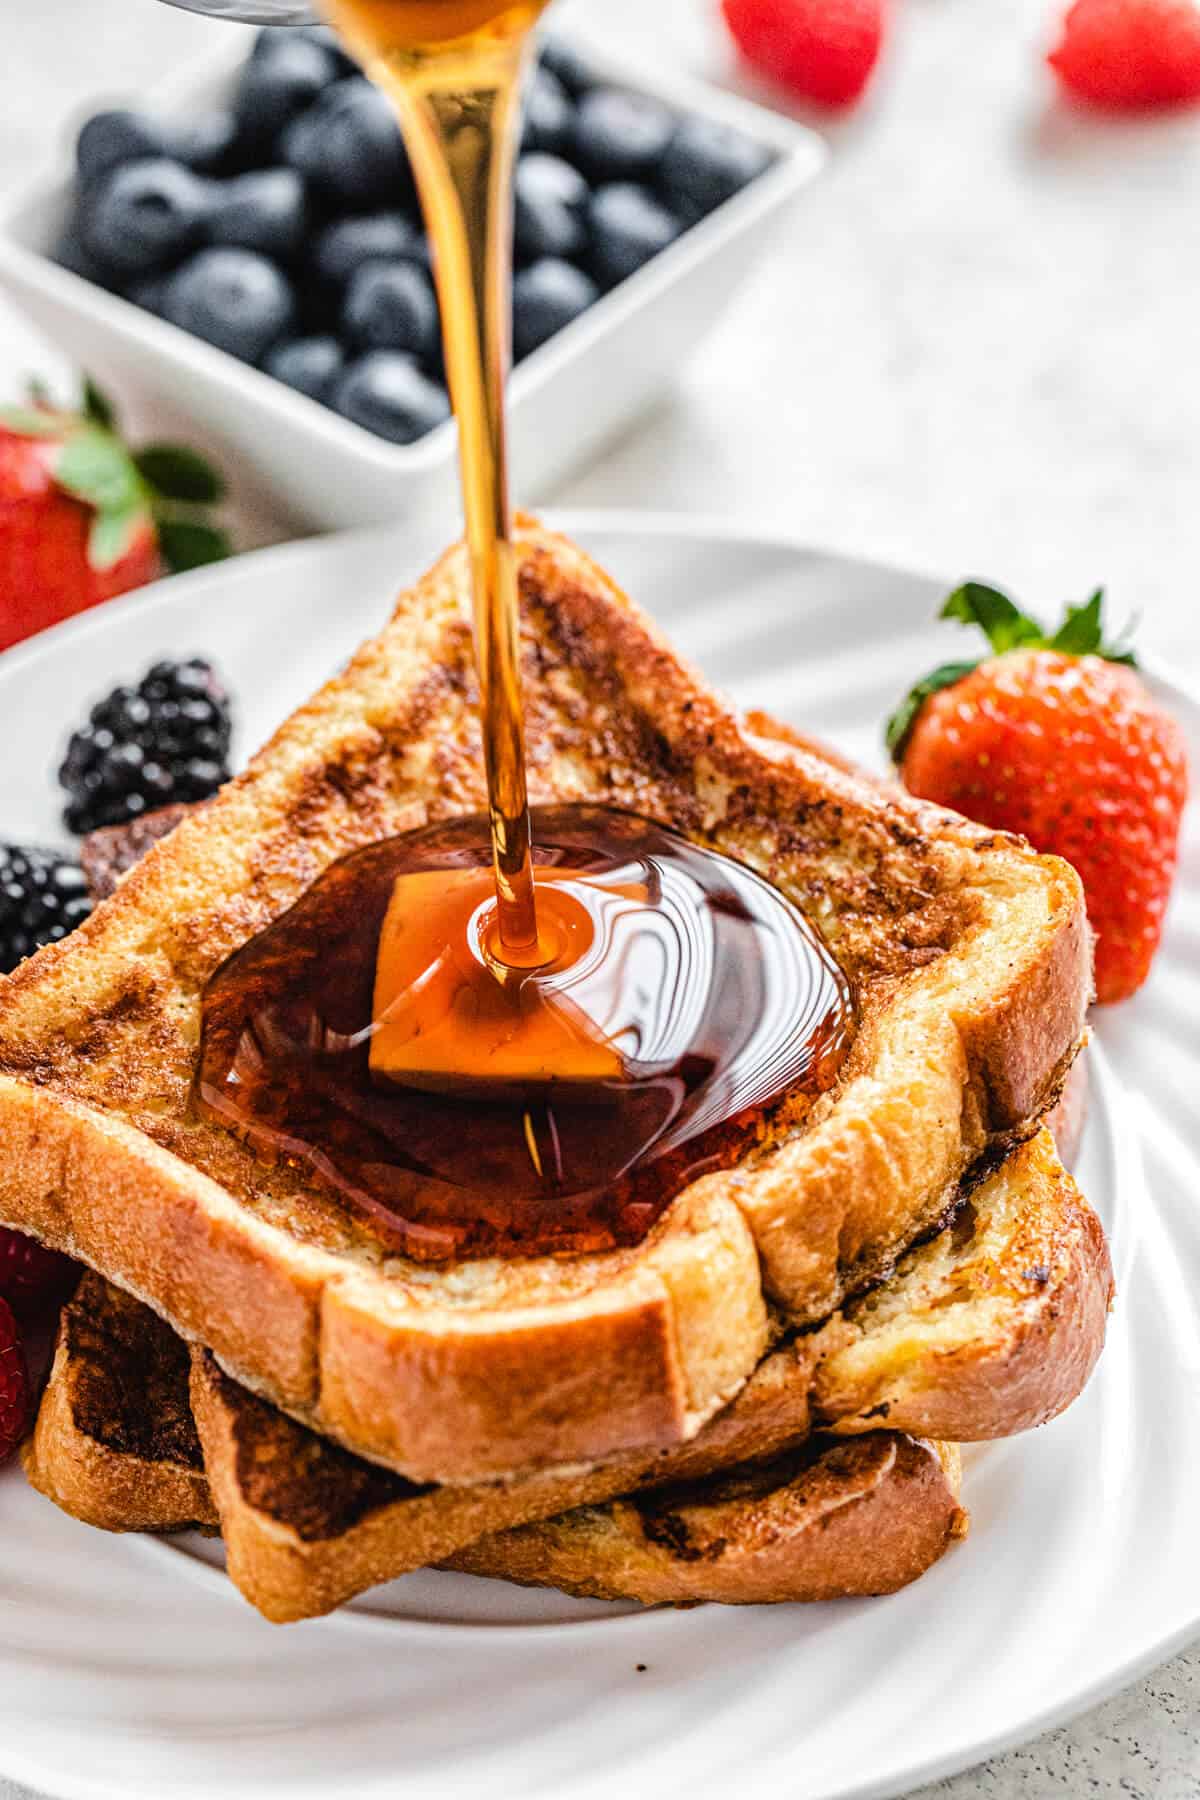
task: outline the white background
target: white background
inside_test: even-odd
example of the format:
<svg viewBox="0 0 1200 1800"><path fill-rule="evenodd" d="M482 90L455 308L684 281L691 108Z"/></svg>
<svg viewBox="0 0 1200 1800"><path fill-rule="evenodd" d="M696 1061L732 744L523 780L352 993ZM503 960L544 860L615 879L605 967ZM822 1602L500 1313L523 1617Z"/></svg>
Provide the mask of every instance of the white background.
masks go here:
<svg viewBox="0 0 1200 1800"><path fill-rule="evenodd" d="M1106 582L1117 615L1143 614L1142 638L1184 677L1200 675L1200 356L1200 113L1138 121L1087 118L1058 103L1040 57L1060 0L898 0L885 62L867 104L832 128L834 163L677 391L605 458L552 495L558 502L672 507L778 525L820 542L944 572L988 576L1046 608ZM0 182L23 176L98 96L126 98L227 30L144 0L10 0L4 11L4 102L0 109ZM1200 1656L1192 1655L1068 1729L932 1791L949 1796L1195 1796L1200 1778ZM702 0L574 0L590 29L701 72L733 77ZM0 301L0 395L13 394L25 373L66 369ZM256 519L254 535L272 535L272 521Z"/></svg>

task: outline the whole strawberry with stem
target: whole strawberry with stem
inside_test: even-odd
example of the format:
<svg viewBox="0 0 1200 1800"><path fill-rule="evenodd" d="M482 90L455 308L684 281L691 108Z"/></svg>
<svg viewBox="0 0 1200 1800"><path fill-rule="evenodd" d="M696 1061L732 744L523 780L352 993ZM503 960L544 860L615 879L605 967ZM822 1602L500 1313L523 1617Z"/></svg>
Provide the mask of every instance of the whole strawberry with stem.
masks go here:
<svg viewBox="0 0 1200 1800"><path fill-rule="evenodd" d="M995 828L1024 835L1040 851L1056 853L1072 863L1082 879L1096 944L1096 998L1110 1003L1132 995L1146 978L1160 941L1177 862L1180 824L1189 785L1184 733L1147 690L1128 646L1104 642L1101 591L1080 607L1068 608L1063 624L1051 635L998 590L972 581L950 594L940 616L982 627L994 654L980 661L946 664L914 687L888 724L887 744L909 791Z"/></svg>
<svg viewBox="0 0 1200 1800"><path fill-rule="evenodd" d="M200 456L185 448L154 443L134 453L122 441L112 406L92 383L86 384L83 411L76 413L53 408L38 394L29 405L0 409L0 651L62 620L170 572L211 561L229 553L228 539L207 517L207 510L222 497L222 481Z"/></svg>
<svg viewBox="0 0 1200 1800"><path fill-rule="evenodd" d="M29 1427L31 1411L31 1392L26 1363L13 1312L4 1300L0 1298L0 1464L4 1463L19 1446Z"/></svg>

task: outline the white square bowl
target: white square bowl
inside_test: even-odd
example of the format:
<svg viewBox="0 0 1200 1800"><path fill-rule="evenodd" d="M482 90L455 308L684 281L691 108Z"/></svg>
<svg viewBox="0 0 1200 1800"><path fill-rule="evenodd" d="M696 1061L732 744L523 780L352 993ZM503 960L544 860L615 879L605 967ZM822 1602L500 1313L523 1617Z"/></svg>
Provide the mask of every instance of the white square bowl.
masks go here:
<svg viewBox="0 0 1200 1800"><path fill-rule="evenodd" d="M197 443L296 525L329 528L389 522L456 504L456 430L450 421L411 446L393 446L263 373L53 263L50 253L71 212L74 179L67 166L7 196L0 213L0 287L81 367L114 390L142 426ZM826 160L822 139L786 118L699 83L630 67L588 48L601 79L655 96L677 111L726 122L770 149L773 159L766 171L520 364L510 384L510 430L515 495L533 495L547 488L628 424L677 371L721 312L788 209ZM228 93L244 52L240 50L143 98L182 114L218 103Z"/></svg>

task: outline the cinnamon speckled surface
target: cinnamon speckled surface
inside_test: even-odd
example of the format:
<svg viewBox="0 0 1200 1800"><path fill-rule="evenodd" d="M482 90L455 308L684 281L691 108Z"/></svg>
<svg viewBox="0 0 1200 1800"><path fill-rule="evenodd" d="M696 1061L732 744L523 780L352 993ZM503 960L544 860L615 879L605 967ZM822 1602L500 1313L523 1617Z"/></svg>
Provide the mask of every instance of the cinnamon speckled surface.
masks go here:
<svg viewBox="0 0 1200 1800"><path fill-rule="evenodd" d="M673 507L771 524L821 542L946 572L987 574L1045 605L1107 581L1118 613L1142 611L1144 641L1186 676L1200 677L1200 505L1200 364L1195 355L1195 307L1200 288L1200 113L1141 121L1091 119L1057 103L1038 58L1060 0L905 0L881 78L864 109L832 130L834 162L679 387L624 441L553 496L565 503ZM146 0L42 0L5 9L5 105L0 111L0 183L24 176L93 96L122 97L210 44L217 27ZM921 1793L921 1800L1194 1799L1200 1792L1200 1651L1193 1651L1072 1724ZM704 0L573 0L593 27L646 55L729 76ZM7 397L30 369L66 370L0 302L0 391ZM246 523L254 540L278 535L275 521L258 516ZM25 1791L0 1781L0 1800L28 1800Z"/></svg>

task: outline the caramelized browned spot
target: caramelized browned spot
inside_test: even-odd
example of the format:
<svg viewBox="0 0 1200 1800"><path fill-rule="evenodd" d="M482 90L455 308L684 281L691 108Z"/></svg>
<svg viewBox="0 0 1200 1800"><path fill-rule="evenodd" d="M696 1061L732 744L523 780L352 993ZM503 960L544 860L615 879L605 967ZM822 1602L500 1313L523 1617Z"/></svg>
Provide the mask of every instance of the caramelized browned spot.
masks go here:
<svg viewBox="0 0 1200 1800"><path fill-rule="evenodd" d="M247 1504L293 1530L306 1543L341 1537L374 1510L429 1491L359 1458L308 1430L227 1378L210 1357L210 1370L218 1384L235 1442L237 1484Z"/></svg>
<svg viewBox="0 0 1200 1800"><path fill-rule="evenodd" d="M647 1539L662 1546L681 1561L717 1561L726 1549L726 1539L720 1533L718 1508L732 1503L745 1508L795 1485L797 1504L818 1509L826 1498L842 1499L852 1480L867 1481L889 1453L892 1440L885 1434L872 1434L844 1442L814 1435L770 1462L738 1466L723 1474L711 1475L696 1482L661 1488L632 1498Z"/></svg>
<svg viewBox="0 0 1200 1800"><path fill-rule="evenodd" d="M189 1354L182 1340L150 1310L89 1272L84 1276L75 1300L64 1310L63 1323L73 1376L72 1399L76 1427L85 1435L113 1451L148 1462L171 1462L199 1470L204 1464L189 1402Z"/></svg>

